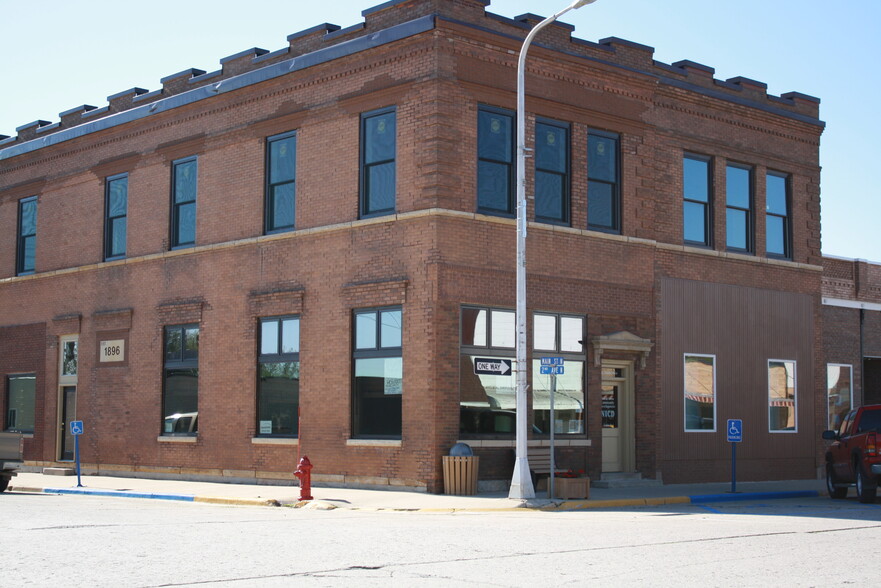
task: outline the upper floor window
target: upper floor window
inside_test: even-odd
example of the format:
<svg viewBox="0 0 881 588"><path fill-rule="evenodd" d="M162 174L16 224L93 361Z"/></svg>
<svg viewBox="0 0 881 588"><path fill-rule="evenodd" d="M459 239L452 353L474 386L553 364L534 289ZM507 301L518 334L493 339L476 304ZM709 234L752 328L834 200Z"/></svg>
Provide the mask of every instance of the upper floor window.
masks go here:
<svg viewBox="0 0 881 588"><path fill-rule="evenodd" d="M18 214L18 228L16 270L17 275L29 274L35 272L35 259L37 232L37 197L33 196L19 201Z"/></svg>
<svg viewBox="0 0 881 588"><path fill-rule="evenodd" d="M359 310L354 313L354 346L353 433L355 437L400 438L402 431L403 366L402 357L402 310L398 307L367 310Z"/></svg>
<svg viewBox="0 0 881 588"><path fill-rule="evenodd" d="M729 250L748 252L753 251L753 219L752 168L733 164L729 164L726 169L726 245Z"/></svg>
<svg viewBox="0 0 881 588"><path fill-rule="evenodd" d="M710 190L711 182L709 158L693 155L686 155L683 160L683 229L684 241L689 244L709 246L711 231L711 207Z"/></svg>
<svg viewBox="0 0 881 588"><path fill-rule="evenodd" d="M588 137L588 229L617 233L621 233L621 220L619 146L619 135L598 131L590 131Z"/></svg>
<svg viewBox="0 0 881 588"><path fill-rule="evenodd" d="M564 123L549 121L540 121L536 123L535 140L535 220L555 223L568 224L569 220L569 127Z"/></svg>
<svg viewBox="0 0 881 588"><path fill-rule="evenodd" d="M396 109L392 107L364 114L361 118L361 204L360 216L365 217L395 213L396 167Z"/></svg>
<svg viewBox="0 0 881 588"><path fill-rule="evenodd" d="M770 255L790 258L791 226L789 215L789 176L774 172L768 172L766 176L766 253Z"/></svg>
<svg viewBox="0 0 881 588"><path fill-rule="evenodd" d="M478 112L478 173L477 182L478 198L477 211L492 214L513 215L515 211L515 182L513 113L509 111L485 106L481 106Z"/></svg>
<svg viewBox="0 0 881 588"><path fill-rule="evenodd" d="M260 319L260 353L258 358L257 423L259 436L271 435L294 436L298 435L299 381L300 321L298 317L271 317Z"/></svg>
<svg viewBox="0 0 881 588"><path fill-rule="evenodd" d="M271 137L267 140L266 161L265 229L265 233L269 233L293 229L295 225L296 181L296 132L290 132Z"/></svg>
<svg viewBox="0 0 881 588"><path fill-rule="evenodd" d="M197 157L191 157L173 162L172 197L172 234L171 243L172 247L190 246L195 244L196 224L197 170Z"/></svg>
<svg viewBox="0 0 881 588"><path fill-rule="evenodd" d="M128 177L127 173L115 176L107 177L105 185L105 259L123 258L126 254L127 222Z"/></svg>
<svg viewBox="0 0 881 588"><path fill-rule="evenodd" d="M164 336L163 416L164 414L163 434L170 435L180 434L187 435L195 435L198 428L198 379L199 325L176 325L164 327Z"/></svg>

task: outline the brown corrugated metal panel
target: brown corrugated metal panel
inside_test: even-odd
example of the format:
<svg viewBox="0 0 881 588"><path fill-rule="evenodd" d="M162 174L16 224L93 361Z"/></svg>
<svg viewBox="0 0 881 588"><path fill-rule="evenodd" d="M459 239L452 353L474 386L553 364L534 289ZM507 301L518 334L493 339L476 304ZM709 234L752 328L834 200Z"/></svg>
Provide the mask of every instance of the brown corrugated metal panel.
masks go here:
<svg viewBox="0 0 881 588"><path fill-rule="evenodd" d="M667 461L695 461L727 459L731 455L731 445L727 442L726 425L728 419L743 419L743 442L738 445L738 460L796 461L811 464L815 444L813 386L813 297L806 295L729 285L664 278L661 285L662 393L662 460ZM684 403L684 354L715 355L715 432L685 432ZM797 432L769 433L768 360L796 361Z"/></svg>

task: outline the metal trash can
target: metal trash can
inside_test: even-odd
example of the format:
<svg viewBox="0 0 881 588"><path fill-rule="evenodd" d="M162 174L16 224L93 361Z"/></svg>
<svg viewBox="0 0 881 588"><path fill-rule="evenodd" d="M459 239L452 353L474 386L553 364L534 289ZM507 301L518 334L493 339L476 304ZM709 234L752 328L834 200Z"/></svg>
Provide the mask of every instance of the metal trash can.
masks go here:
<svg viewBox="0 0 881 588"><path fill-rule="evenodd" d="M477 488L479 461L479 457L475 456L468 445L459 443L455 445L451 451L451 456L442 456L444 483L444 493L450 495L477 495Z"/></svg>

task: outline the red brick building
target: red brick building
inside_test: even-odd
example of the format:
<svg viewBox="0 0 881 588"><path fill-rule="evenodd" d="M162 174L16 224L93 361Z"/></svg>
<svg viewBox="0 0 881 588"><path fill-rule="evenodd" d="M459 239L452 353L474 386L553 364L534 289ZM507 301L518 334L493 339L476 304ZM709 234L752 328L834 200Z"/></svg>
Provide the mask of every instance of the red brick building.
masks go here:
<svg viewBox="0 0 881 588"><path fill-rule="evenodd" d="M395 0L364 11L364 22L345 29L327 24L290 35L288 47L271 52L256 48L224 58L217 72L188 70L166 77L154 92L136 88L110 96L106 107L84 106L64 112L57 124L36 121L0 143L0 367L5 428L27 431L26 459L33 466L55 465L71 459L67 422L83 420L82 457L87 469L105 473L290 481L299 451L310 456L316 483L407 486L437 491L442 487L441 456L463 440L481 457L480 481L502 485L510 479L513 462L513 377L475 375L477 358L514 358L514 118L517 53L537 16L508 19L487 12L487 0ZM741 479L810 478L818 471L826 412L822 287L818 100L801 94L767 95L765 84L744 78L715 80L712 68L690 61L654 62L652 48L611 37L595 43L572 37L572 27L558 22L540 33L530 53L526 83L528 142L535 150L527 169L530 447L545 452L554 426L558 465L600 477L618 472L671 482L726 480L730 469L726 419L745 421L738 467ZM537 367L546 355L565 358L550 414L551 381Z"/></svg>
<svg viewBox="0 0 881 588"><path fill-rule="evenodd" d="M824 335L823 346L827 371L827 429L837 429L847 412L860 405L881 403L881 265L865 261L827 257L823 261L824 266L822 291Z"/></svg>

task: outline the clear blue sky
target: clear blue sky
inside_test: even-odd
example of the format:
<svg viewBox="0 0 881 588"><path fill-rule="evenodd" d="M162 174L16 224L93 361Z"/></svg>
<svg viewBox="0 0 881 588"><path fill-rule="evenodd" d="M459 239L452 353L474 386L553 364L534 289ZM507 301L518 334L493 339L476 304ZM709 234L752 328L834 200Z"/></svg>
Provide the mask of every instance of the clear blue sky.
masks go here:
<svg viewBox="0 0 881 588"><path fill-rule="evenodd" d="M699 0L600 0L562 17L575 28L574 36L594 42L611 35L655 47L655 59L666 63L687 59L715 68L717 80L743 76L765 82L771 95L797 91L821 98L820 116L827 124L821 143L823 254L881 261L881 190L873 169L881 164L881 118L875 114L881 93L881 1L741 0L734 2ZM107 96L136 86L152 90L161 87L160 78L190 67L211 71L219 69L219 59L255 46L272 51L287 46L286 35L326 22L346 27L362 21L361 10L382 3L378 0L338 0L324 4L295 0L228 1L154 0L143 2L44 0L0 0L0 134L13 135L18 126L40 119L57 122L59 113L82 104L105 106ZM570 0L493 0L488 11L509 17L529 12L546 16L566 6Z"/></svg>

